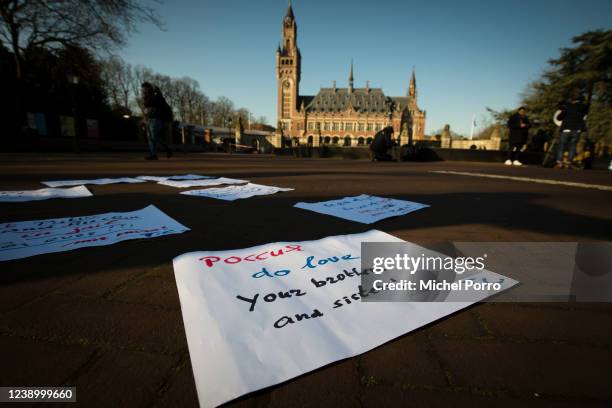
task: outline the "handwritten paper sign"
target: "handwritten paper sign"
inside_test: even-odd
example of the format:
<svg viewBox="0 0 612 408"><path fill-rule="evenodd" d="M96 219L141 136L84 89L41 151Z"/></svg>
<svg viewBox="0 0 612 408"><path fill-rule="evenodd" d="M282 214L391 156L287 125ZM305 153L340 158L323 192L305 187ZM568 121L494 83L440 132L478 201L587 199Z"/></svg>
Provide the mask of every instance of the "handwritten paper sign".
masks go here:
<svg viewBox="0 0 612 408"><path fill-rule="evenodd" d="M70 180L48 181L41 182L49 187L55 187L70 186L91 184L94 185L100 185L120 183L142 183L146 181L135 178L124 177L122 178L106 178L83 180Z"/></svg>
<svg viewBox="0 0 612 408"><path fill-rule="evenodd" d="M76 187L61 189L63 188L44 188L35 190L13 191L0 191L0 202L15 202L36 201L57 198L76 198L93 196L92 194L85 186L81 185Z"/></svg>
<svg viewBox="0 0 612 408"><path fill-rule="evenodd" d="M340 199L314 203L308 203L300 202L294 205L295 207L312 211L366 224L371 224L386 218L403 215L429 206L429 205L408 201L368 195L363 194L358 196L348 197Z"/></svg>
<svg viewBox="0 0 612 408"><path fill-rule="evenodd" d="M285 188L249 183L245 185L234 185L225 187L204 189L181 192L180 194L213 198L230 201L247 198L260 195L267 195L274 194L278 192L295 190L291 188Z"/></svg>
<svg viewBox="0 0 612 408"><path fill-rule="evenodd" d="M189 229L171 218L151 204L143 209L131 212L118 212L87 216L50 219L42 220L6 223L0 224L0 261L24 258L41 254L66 251L83 247L109 245L126 240L157 237L165 235L183 233Z"/></svg>
<svg viewBox="0 0 612 408"><path fill-rule="evenodd" d="M187 253L175 258L173 263L192 365L201 408L216 406L240 396L290 379L338 360L357 355L468 306L472 302L427 303L405 302L361 302L360 299L368 296L360 285L360 246L362 242L404 242L398 238L377 230L364 233L330 237L315 241L274 243L238 250ZM483 270L483 276L496 282L503 276ZM504 280L504 289L514 285L516 281ZM488 297L484 291L481 298Z"/></svg>
<svg viewBox="0 0 612 408"><path fill-rule="evenodd" d="M159 184L174 187L181 188L198 187L202 187L227 184L241 184L248 183L248 180L244 180L221 177L213 179L193 180L174 181L176 180L163 180L157 183Z"/></svg>
<svg viewBox="0 0 612 408"><path fill-rule="evenodd" d="M191 174L184 175L164 176L139 176L135 178L147 181L153 181L158 182L168 180L189 180L210 179L216 177Z"/></svg>

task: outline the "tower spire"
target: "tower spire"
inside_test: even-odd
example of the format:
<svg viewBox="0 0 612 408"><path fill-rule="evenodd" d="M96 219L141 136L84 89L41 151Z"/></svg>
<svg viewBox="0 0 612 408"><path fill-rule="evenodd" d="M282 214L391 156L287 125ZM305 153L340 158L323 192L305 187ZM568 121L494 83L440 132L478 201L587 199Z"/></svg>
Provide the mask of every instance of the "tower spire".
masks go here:
<svg viewBox="0 0 612 408"><path fill-rule="evenodd" d="M349 78L348 83L349 81L349 93L352 93L353 91L353 85L354 81L353 74L353 61L351 58L351 63L350 67Z"/></svg>
<svg viewBox="0 0 612 408"><path fill-rule="evenodd" d="M288 7L286 15L286 17L289 17L294 18L294 16L292 8L291 0L289 0L288 3Z"/></svg>
<svg viewBox="0 0 612 408"><path fill-rule="evenodd" d="M410 97L416 98L416 79L415 68L413 65L412 73L409 85L408 94L409 98Z"/></svg>

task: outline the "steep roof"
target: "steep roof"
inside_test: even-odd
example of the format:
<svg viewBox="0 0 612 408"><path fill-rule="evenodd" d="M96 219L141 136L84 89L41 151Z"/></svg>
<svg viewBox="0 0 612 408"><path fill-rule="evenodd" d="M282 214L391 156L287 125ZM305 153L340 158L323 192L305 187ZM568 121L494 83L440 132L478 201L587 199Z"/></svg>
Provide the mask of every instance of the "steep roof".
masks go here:
<svg viewBox="0 0 612 408"><path fill-rule="evenodd" d="M305 107L308 112L340 112L348 110L351 107L359 112L368 113L382 113L387 112L387 98L384 94L381 88L356 88L351 92L346 88L322 88Z"/></svg>
<svg viewBox="0 0 612 408"><path fill-rule="evenodd" d="M391 97L395 103L396 105L396 109L401 111L408 107L409 103L411 99L410 97Z"/></svg>

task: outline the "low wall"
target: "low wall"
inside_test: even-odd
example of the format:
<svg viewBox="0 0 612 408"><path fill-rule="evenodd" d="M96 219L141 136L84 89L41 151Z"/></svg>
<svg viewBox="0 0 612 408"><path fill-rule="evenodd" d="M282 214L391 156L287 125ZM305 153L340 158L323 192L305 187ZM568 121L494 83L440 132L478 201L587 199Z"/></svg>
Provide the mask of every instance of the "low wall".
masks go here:
<svg viewBox="0 0 612 408"><path fill-rule="evenodd" d="M352 147L330 146L310 147L304 146L289 148L280 148L274 149L274 155L290 156L306 158L332 158L355 159L370 159L370 152L368 147ZM505 161L507 152L503 151L463 149L431 148L440 160L453 161L499 162ZM523 152L520 157L520 160L527 164L541 164L543 157L543 153Z"/></svg>
<svg viewBox="0 0 612 408"><path fill-rule="evenodd" d="M498 150L487 150L465 149L433 148L433 149L440 159L447 161L463 161L486 162L504 162L507 158L507 152ZM520 161L526 164L541 164L545 154L541 152L521 152L519 158Z"/></svg>
<svg viewBox="0 0 612 408"><path fill-rule="evenodd" d="M25 137L10 139L7 138L4 144L0 145L0 151L7 152L73 152L75 149L75 142L73 137ZM82 152L148 152L148 146L146 141L130 141L110 140L87 138L78 138L77 143L78 150ZM171 144L171 148L176 151L193 152L205 152L210 150L203 145L175 144ZM163 147L158 149L163 152Z"/></svg>
<svg viewBox="0 0 612 408"><path fill-rule="evenodd" d="M324 145L326 146L312 147L303 145L298 147L284 148L274 148L274 155L285 156L291 156L303 158L332 158L355 159L370 159L370 151L368 147L350 147L332 146Z"/></svg>

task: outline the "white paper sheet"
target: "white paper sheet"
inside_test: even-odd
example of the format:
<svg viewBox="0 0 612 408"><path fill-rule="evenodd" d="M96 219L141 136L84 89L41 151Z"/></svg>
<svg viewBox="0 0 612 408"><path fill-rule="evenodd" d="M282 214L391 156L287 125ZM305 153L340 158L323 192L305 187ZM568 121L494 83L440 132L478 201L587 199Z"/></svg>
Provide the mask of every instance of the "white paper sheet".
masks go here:
<svg viewBox="0 0 612 408"><path fill-rule="evenodd" d="M429 205L408 201L368 195L363 194L358 196L346 197L340 199L321 202L311 203L300 202L295 204L294 207L334 216L349 220L367 224L371 224L386 218L403 215L424 208L429 207Z"/></svg>
<svg viewBox="0 0 612 408"><path fill-rule="evenodd" d="M44 181L41 183L50 187L61 187L66 186L85 185L89 184L96 185L100 185L120 183L142 183L146 181L135 178L125 177L120 178L103 178L97 179L75 180L66 180L48 181Z"/></svg>
<svg viewBox="0 0 612 408"><path fill-rule="evenodd" d="M207 176L192 174L187 174L185 175L161 176L147 176L149 175L141 176L137 176L136 178L141 180L158 182L166 180L190 180L209 179L216 178L212 176Z"/></svg>
<svg viewBox="0 0 612 408"><path fill-rule="evenodd" d="M357 355L468 306L473 302L426 303L406 302L360 302L360 276L348 276L345 272L361 271L360 258L360 242L403 242L398 238L373 229L367 233L330 237L315 241L287 243L273 243L247 249L188 253L175 258L173 263L196 386L201 407L216 406L253 391L277 384L341 359ZM343 278L316 288L311 279L321 281L343 274ZM503 276L483 270L482 276L497 283ZM517 281L505 278L502 289L512 287ZM305 266L310 256L310 264L319 265L314 268ZM487 297L489 293L482 291L482 298Z"/></svg>
<svg viewBox="0 0 612 408"><path fill-rule="evenodd" d="M157 183L159 184L179 188L200 187L213 186L217 185L232 184L241 184L248 183L248 180L244 180L221 177L213 179L193 180L186 180L182 181L168 180L163 180Z"/></svg>
<svg viewBox="0 0 612 408"><path fill-rule="evenodd" d="M70 188L45 188L34 190L12 191L0 191L0 202L17 202L36 201L57 198L75 198L88 197L93 195L85 186L81 185Z"/></svg>
<svg viewBox="0 0 612 408"><path fill-rule="evenodd" d="M182 192L179 194L212 198L229 201L247 198L260 195L268 195L278 193L276 192L290 191L295 189L249 183L245 185L235 185L224 187L193 190Z"/></svg>
<svg viewBox="0 0 612 408"><path fill-rule="evenodd" d="M160 237L164 235L181 233L189 230L152 205L140 210L129 212L118 212L86 216L6 223L0 224L0 261L24 258L41 254L66 251L83 247L109 245L125 240Z"/></svg>

